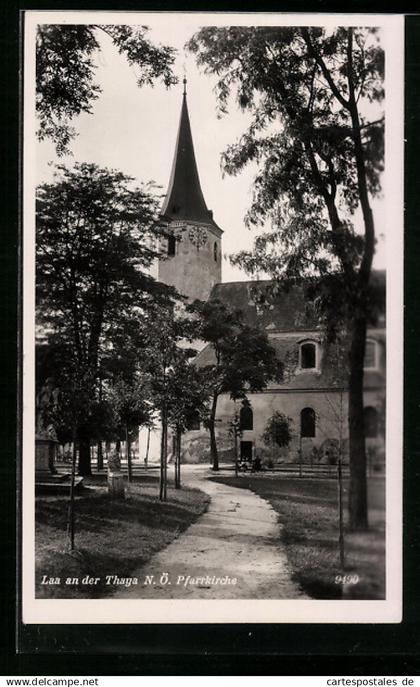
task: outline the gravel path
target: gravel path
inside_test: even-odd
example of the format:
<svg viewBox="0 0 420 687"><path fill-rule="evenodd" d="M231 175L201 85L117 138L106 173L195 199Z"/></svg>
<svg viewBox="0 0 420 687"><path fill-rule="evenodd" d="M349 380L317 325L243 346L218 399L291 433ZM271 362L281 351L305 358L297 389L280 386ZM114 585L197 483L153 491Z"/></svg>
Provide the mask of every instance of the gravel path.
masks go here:
<svg viewBox="0 0 420 687"><path fill-rule="evenodd" d="M191 467L186 465L183 474L183 484L201 489L209 494L211 499L208 509L200 518L166 548L151 558L145 565L134 572L132 576L138 578L138 584L118 591L114 598L139 598L180 599L184 598L221 599L283 599L306 598L297 584L292 581L285 552L280 540L281 527L277 520L277 515L268 502L249 490L231 487L209 480L209 469L203 466Z"/></svg>

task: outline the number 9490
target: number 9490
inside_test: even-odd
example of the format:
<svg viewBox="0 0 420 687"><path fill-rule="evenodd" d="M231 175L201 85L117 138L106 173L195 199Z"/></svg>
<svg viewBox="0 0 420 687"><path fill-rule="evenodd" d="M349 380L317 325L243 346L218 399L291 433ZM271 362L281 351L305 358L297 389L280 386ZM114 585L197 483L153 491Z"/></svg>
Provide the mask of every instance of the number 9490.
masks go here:
<svg viewBox="0 0 420 687"><path fill-rule="evenodd" d="M357 584L359 581L359 576L356 574L351 574L343 575L339 574L341 575L336 575L334 580L335 584L343 584L341 585L350 584Z"/></svg>

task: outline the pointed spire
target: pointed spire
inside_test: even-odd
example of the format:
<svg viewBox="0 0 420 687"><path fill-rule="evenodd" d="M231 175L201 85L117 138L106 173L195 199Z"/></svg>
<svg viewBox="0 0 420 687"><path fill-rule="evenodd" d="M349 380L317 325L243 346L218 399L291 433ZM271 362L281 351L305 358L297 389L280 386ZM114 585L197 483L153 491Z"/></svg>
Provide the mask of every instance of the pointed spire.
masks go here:
<svg viewBox="0 0 420 687"><path fill-rule="evenodd" d="M208 209L202 193L195 157L193 142L187 104L186 91L187 80L184 74L183 83L183 95L179 128L172 170L167 193L163 205L161 215L166 220L188 220L206 223L217 227L212 217L212 213Z"/></svg>
<svg viewBox="0 0 420 687"><path fill-rule="evenodd" d="M183 95L185 98L186 94L186 87L187 83L186 72L186 66L184 61L183 68Z"/></svg>

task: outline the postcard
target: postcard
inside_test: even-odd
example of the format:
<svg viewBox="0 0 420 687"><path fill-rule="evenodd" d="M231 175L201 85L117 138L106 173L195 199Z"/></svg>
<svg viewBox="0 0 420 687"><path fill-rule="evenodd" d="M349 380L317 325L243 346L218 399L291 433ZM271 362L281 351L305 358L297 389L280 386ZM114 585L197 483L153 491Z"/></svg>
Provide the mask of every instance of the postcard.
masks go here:
<svg viewBox="0 0 420 687"><path fill-rule="evenodd" d="M402 615L403 94L404 19L402 15L173 12L25 11L23 25L23 284L22 619L25 624L158 623L399 623Z"/></svg>

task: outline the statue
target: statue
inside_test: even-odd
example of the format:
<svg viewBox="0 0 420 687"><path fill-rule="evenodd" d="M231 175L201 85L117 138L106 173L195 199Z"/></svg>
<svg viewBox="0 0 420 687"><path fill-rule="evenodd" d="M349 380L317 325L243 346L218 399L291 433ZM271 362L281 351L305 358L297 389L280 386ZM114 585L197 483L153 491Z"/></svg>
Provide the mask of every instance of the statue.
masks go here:
<svg viewBox="0 0 420 687"><path fill-rule="evenodd" d="M119 454L115 451L111 453L108 459L108 491L111 497L115 499L125 499L125 489L124 476L121 470L121 462Z"/></svg>
<svg viewBox="0 0 420 687"><path fill-rule="evenodd" d="M55 461L56 448L58 443L56 431L54 425L48 421L48 416L52 413L57 412L58 408L59 391L54 382L53 378L47 378L36 397L36 433L35 442L36 446L35 459L36 472L45 474L47 472L56 474Z"/></svg>

